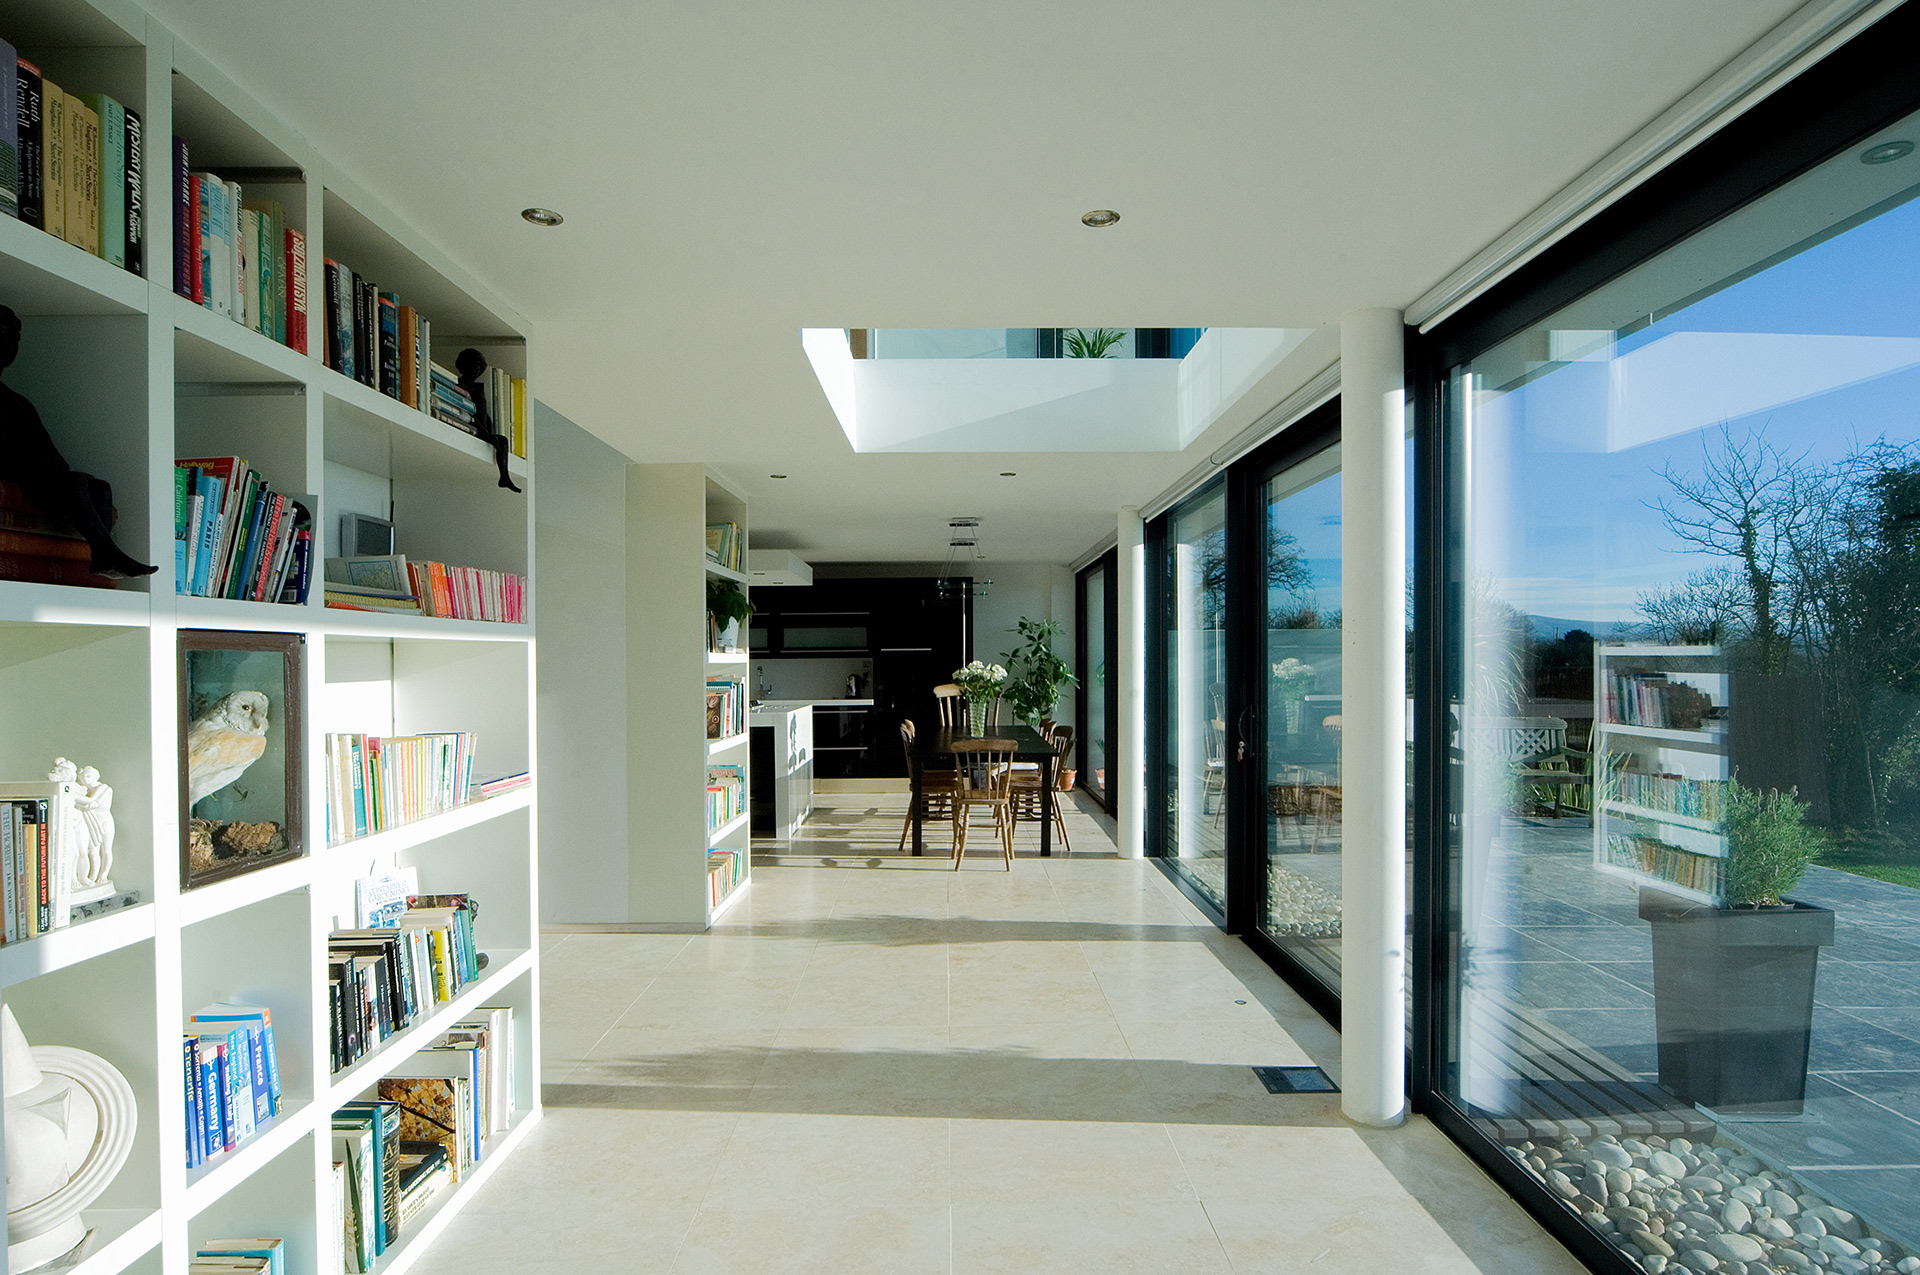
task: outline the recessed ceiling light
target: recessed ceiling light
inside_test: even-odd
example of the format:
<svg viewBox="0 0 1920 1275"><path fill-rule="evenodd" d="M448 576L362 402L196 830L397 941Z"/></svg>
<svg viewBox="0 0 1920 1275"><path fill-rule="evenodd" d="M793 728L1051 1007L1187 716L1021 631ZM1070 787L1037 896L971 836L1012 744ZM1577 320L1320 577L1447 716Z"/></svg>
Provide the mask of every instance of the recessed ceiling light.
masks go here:
<svg viewBox="0 0 1920 1275"><path fill-rule="evenodd" d="M786 474L769 474L770 479L783 480L789 476Z"/></svg>
<svg viewBox="0 0 1920 1275"><path fill-rule="evenodd" d="M1903 158L1913 153L1916 144L1909 140L1896 140L1874 146L1863 152L1860 157L1862 163L1872 165L1887 163Z"/></svg>
<svg viewBox="0 0 1920 1275"><path fill-rule="evenodd" d="M530 207L522 210L521 215L526 221L534 225L544 227L556 227L562 224L564 220L562 215L552 210L538 207Z"/></svg>
<svg viewBox="0 0 1920 1275"><path fill-rule="evenodd" d="M1016 471L1001 471L999 476L1006 477L1013 477L1017 476Z"/></svg>
<svg viewBox="0 0 1920 1275"><path fill-rule="evenodd" d="M1120 219L1120 214L1110 209L1096 209L1083 214L1081 220L1086 226L1094 228L1105 228L1115 225Z"/></svg>

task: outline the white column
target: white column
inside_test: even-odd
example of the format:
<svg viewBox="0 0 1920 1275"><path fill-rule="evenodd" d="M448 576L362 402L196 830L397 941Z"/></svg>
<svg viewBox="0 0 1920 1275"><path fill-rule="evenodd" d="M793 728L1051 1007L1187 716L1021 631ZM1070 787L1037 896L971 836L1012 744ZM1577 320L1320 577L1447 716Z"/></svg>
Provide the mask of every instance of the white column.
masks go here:
<svg viewBox="0 0 1920 1275"><path fill-rule="evenodd" d="M1344 788L1342 844L1342 1109L1349 1119L1372 1126L1395 1126L1405 1119L1404 999L1406 890L1405 813L1405 402L1402 313L1388 308L1347 313L1341 324L1341 379L1343 644L1342 773Z"/></svg>
<svg viewBox="0 0 1920 1275"><path fill-rule="evenodd" d="M1123 858L1141 858L1145 851L1145 583L1144 524L1137 507L1127 506L1117 512L1117 650L1110 655L1116 671L1118 719L1111 727L1117 746L1109 763L1115 788L1118 831L1118 854Z"/></svg>

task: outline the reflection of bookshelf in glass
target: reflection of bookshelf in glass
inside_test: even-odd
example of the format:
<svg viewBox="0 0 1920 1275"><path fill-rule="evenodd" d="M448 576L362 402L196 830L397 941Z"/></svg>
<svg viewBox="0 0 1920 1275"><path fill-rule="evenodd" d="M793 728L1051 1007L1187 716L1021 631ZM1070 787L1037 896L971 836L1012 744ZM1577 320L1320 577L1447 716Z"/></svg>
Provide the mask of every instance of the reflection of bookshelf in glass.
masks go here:
<svg viewBox="0 0 1920 1275"><path fill-rule="evenodd" d="M1728 720L1731 680L1719 645L1596 644L1592 751L1597 776L1593 855L1596 869L1700 903L1718 903L1722 894L1726 841L1719 824L1730 771Z"/></svg>

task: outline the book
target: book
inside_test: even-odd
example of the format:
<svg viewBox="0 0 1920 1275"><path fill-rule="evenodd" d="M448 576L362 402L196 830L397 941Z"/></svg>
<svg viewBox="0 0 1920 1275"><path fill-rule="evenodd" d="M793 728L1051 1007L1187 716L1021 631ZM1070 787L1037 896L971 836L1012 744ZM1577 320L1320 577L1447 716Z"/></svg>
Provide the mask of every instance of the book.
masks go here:
<svg viewBox="0 0 1920 1275"><path fill-rule="evenodd" d="M39 81L41 101L40 120L43 229L60 239L67 239L67 175L65 161L66 134L65 95L57 85L41 76Z"/></svg>
<svg viewBox="0 0 1920 1275"><path fill-rule="evenodd" d="M122 186L124 254L124 267L138 276L144 273L145 220L144 213L144 130L142 118L135 110L122 106L121 111L124 118Z"/></svg>
<svg viewBox="0 0 1920 1275"><path fill-rule="evenodd" d="M36 65L16 55L14 62L17 157L16 164L18 219L39 229L45 229L44 183L43 78Z"/></svg>
<svg viewBox="0 0 1920 1275"><path fill-rule="evenodd" d="M406 556L397 554L330 558L325 560L325 578L327 582L383 591L389 596L412 596Z"/></svg>
<svg viewBox="0 0 1920 1275"><path fill-rule="evenodd" d="M346 1191L343 1223L346 1254L346 1271L354 1275L366 1275L371 1272L374 1259L374 1206L377 1199L372 1171L372 1122L349 1121L344 1129L336 1119L332 1134L334 1159L345 1165Z"/></svg>
<svg viewBox="0 0 1920 1275"><path fill-rule="evenodd" d="M399 374L399 302L396 294L389 292L376 292L377 320L377 344L378 388L382 393L395 398L401 398Z"/></svg>
<svg viewBox="0 0 1920 1275"><path fill-rule="evenodd" d="M286 292L286 329L284 340L288 347L302 354L308 353L308 319L307 242L304 232L294 227L286 227L284 231L285 245L285 263L284 276Z"/></svg>
<svg viewBox="0 0 1920 1275"><path fill-rule="evenodd" d="M100 118L81 96L69 94L64 99L67 185L66 239L70 243L96 256L100 251L99 154Z"/></svg>
<svg viewBox="0 0 1920 1275"><path fill-rule="evenodd" d="M96 142L90 159L95 171L93 204L95 226L92 250L115 266L125 269L127 265L127 124L125 110L118 101L103 93L89 93L78 98L92 115Z"/></svg>
<svg viewBox="0 0 1920 1275"><path fill-rule="evenodd" d="M463 1076L391 1076L378 1081L377 1090L380 1099L397 1103L402 1111L402 1137L409 1141L436 1142L446 1146L452 1181L457 1185L471 1170L471 1109L470 1081ZM462 1068L470 1065L464 1057L458 1061Z"/></svg>
<svg viewBox="0 0 1920 1275"><path fill-rule="evenodd" d="M192 1020L211 1024L230 1023L245 1027L256 1035L262 1062L256 1069L256 1081L265 1085L266 1100L265 1107L268 1117L279 1114L283 1092L273 1031L271 1011L268 1007L235 1002L217 1002L196 1012Z"/></svg>
<svg viewBox="0 0 1920 1275"><path fill-rule="evenodd" d="M196 1249L196 1258L243 1258L264 1261L269 1275L285 1275L285 1246L280 1238L251 1238L247 1239L212 1239L201 1242Z"/></svg>
<svg viewBox="0 0 1920 1275"><path fill-rule="evenodd" d="M19 130L18 57L16 47L0 39L0 214L20 218Z"/></svg>

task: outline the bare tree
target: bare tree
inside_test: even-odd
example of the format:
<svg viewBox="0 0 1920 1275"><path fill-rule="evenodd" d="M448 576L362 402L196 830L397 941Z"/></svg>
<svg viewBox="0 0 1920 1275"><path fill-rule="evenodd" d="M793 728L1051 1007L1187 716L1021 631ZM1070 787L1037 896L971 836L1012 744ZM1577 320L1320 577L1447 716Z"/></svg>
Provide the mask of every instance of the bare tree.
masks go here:
<svg viewBox="0 0 1920 1275"><path fill-rule="evenodd" d="M1703 438L1701 470L1696 477L1669 464L1660 471L1674 497L1651 502L1675 537L1706 552L1735 561L1747 594L1744 612L1759 672L1784 672L1795 632L1803 623L1805 600L1794 592L1794 548L1818 522L1827 485L1822 474L1806 465L1806 452L1789 456L1766 440L1764 427L1737 434L1724 422L1717 432L1718 449Z"/></svg>
<svg viewBox="0 0 1920 1275"><path fill-rule="evenodd" d="M1644 618L1637 627L1653 641L1669 644L1716 644L1728 641L1746 625L1746 590L1740 573L1728 566L1691 573L1683 582L1642 593L1635 607Z"/></svg>

